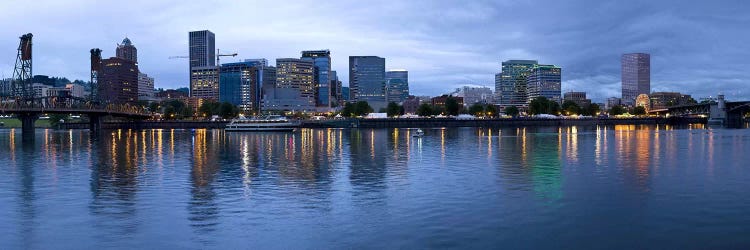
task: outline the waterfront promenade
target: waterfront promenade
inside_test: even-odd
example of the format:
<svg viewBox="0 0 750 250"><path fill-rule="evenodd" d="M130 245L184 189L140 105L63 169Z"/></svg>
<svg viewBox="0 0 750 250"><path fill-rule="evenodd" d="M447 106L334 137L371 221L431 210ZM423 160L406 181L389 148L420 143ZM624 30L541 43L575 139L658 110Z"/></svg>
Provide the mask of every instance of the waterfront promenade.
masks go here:
<svg viewBox="0 0 750 250"><path fill-rule="evenodd" d="M685 125L690 124L706 124L706 118L595 118L573 119L548 119L526 118L482 119L463 120L450 118L391 118L387 119L342 119L320 120L302 120L302 127L307 128L418 128L441 127L510 127L533 126L575 126L602 125L632 125L655 124ZM222 121L133 121L131 122L106 122L102 124L102 128L107 129L198 129L202 128L213 129L224 128L228 122ZM88 123L67 123L59 125L61 129L88 129Z"/></svg>

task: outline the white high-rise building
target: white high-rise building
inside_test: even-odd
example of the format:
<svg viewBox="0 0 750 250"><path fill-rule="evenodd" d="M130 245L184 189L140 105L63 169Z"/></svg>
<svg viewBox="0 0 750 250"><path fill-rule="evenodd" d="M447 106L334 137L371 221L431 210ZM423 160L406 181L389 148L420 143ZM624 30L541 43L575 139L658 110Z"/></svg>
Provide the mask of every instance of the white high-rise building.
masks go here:
<svg viewBox="0 0 750 250"><path fill-rule="evenodd" d="M138 100L148 101L152 101L155 100L154 91L155 93L154 86L154 78L150 77L146 74L141 72L139 72L138 79Z"/></svg>

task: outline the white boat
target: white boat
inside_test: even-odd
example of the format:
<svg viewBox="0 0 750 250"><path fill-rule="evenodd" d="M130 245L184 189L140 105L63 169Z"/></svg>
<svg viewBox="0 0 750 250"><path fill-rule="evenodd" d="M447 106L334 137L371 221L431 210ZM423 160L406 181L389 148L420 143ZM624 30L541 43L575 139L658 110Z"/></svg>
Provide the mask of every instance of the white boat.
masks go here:
<svg viewBox="0 0 750 250"><path fill-rule="evenodd" d="M282 116L276 115L270 115L272 116L260 117L256 117L250 118L242 117L235 119L233 119L230 123L226 125L225 131L276 131L291 132L296 130L300 125L298 122L291 121L286 118Z"/></svg>
<svg viewBox="0 0 750 250"><path fill-rule="evenodd" d="M420 137L424 136L424 131L420 129L417 129L415 133L414 132L413 137Z"/></svg>

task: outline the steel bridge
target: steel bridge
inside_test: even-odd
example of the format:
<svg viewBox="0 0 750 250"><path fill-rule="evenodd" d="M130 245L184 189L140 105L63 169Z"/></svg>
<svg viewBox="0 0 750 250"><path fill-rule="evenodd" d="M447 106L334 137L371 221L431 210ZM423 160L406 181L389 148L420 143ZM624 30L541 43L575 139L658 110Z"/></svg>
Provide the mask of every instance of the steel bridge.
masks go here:
<svg viewBox="0 0 750 250"><path fill-rule="evenodd" d="M662 116L693 117L698 116L702 116L710 118L709 121L717 121L729 127L738 127L743 124L745 115L750 112L750 101L725 102L721 94L718 102L689 105L674 106L666 109L650 110L649 113Z"/></svg>
<svg viewBox="0 0 750 250"><path fill-rule="evenodd" d="M26 99L18 97L0 97L0 114L14 114L22 123L22 133L25 135L34 133L34 124L38 118L44 114L78 114L87 116L89 121L90 129L95 132L100 131L103 117L108 116L143 120L150 117L149 113L140 107L127 104L120 105L112 104L103 104L80 98L60 97L49 97Z"/></svg>
<svg viewBox="0 0 750 250"><path fill-rule="evenodd" d="M32 41L33 35L29 33L21 36L11 85L12 93L6 96L0 96L0 114L13 114L22 121L22 137L34 138L34 122L43 114L78 114L88 116L91 131L100 131L103 117L108 116L136 119L145 119L150 117L149 113L139 107L128 104L121 104L109 103L105 100L101 100L98 91L98 74L101 69L101 49L91 49L91 94L86 98L81 98L69 96L46 96L46 93L35 93L32 83L33 76L32 65Z"/></svg>

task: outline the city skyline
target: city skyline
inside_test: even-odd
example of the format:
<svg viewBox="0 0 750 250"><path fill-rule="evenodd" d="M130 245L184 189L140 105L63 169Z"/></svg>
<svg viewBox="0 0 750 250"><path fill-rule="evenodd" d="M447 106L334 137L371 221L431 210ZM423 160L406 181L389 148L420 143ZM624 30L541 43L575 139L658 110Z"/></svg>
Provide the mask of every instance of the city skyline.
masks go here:
<svg viewBox="0 0 750 250"><path fill-rule="evenodd" d="M205 5L170 1L141 2L120 12L108 4L79 2L47 3L51 8L39 11L33 21L23 26L10 26L0 32L0 75L11 78L18 35L30 32L35 34L35 74L66 77L70 79L88 79L88 49L103 48L103 59L115 56L113 46L127 36L138 46L140 68L156 79L156 88L188 87L187 59L169 60L168 56L184 56L188 54L186 32L206 29L216 33L216 48L239 53L237 58L225 58L222 62L233 62L248 58L264 58L271 60L298 56L301 50L325 48L331 50L332 68L348 87L348 56L373 54L387 59L389 67L409 69L411 92L416 95L439 95L463 85L492 86L502 61L517 59L534 59L564 68L562 91L584 91L597 101L620 96L620 55L634 52L650 53L652 57L651 91L679 91L699 97L724 93L730 99L749 99L750 93L743 89L750 78L742 73L748 52L739 49L748 39L741 34L746 7L728 7L709 5L674 6L668 2L652 4L638 3L631 5L580 1L569 3L546 2L544 12L549 14L537 21L519 20L533 3L476 2L461 6L438 2L417 2L385 4L376 8L356 3L301 3L288 8L275 7L271 2L216 4L215 10L206 12L207 18L193 20L184 14L200 9ZM283 20L287 17L308 15L315 20L308 31L293 28L301 21L289 20L250 27L233 26L229 20L238 12L246 12L263 20ZM3 23L14 23L24 11L16 11L0 18ZM353 15L325 16L309 9L325 9ZM136 12L133 22L109 23L101 20L119 20ZM158 9L159 15L147 15L142 11L125 11L133 10ZM547 19L560 19L554 30L547 26ZM0 6L10 10L16 1L0 2ZM705 64L708 60L719 58L727 64ZM579 18L584 11L588 14L586 18ZM618 14L607 12L618 8ZM399 29L406 22L408 29ZM438 15L442 21L433 22Z"/></svg>

